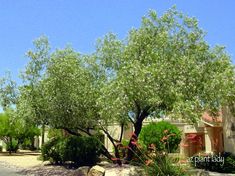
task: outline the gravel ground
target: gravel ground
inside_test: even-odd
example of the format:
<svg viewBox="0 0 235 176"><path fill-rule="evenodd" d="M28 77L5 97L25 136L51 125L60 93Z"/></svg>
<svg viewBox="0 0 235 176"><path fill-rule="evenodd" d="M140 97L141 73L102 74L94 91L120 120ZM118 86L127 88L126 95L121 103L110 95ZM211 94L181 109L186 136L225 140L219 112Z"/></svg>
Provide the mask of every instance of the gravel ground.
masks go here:
<svg viewBox="0 0 235 176"><path fill-rule="evenodd" d="M62 176L66 175L67 176L71 176L75 175L75 170L71 169L66 169L65 167L59 166L49 165L48 163L44 163L38 159L39 154L35 153L28 152L26 153L20 153L9 155L6 153L0 153L0 176L16 176L20 175L37 176Z"/></svg>
<svg viewBox="0 0 235 176"><path fill-rule="evenodd" d="M76 170L68 169L65 168L61 166L40 166L42 167L38 167L25 169L18 173L29 176L75 176L76 174L75 175Z"/></svg>
<svg viewBox="0 0 235 176"><path fill-rule="evenodd" d="M0 161L0 176L18 176L23 175L19 172L22 172L21 168L20 168L13 166L12 166L5 162Z"/></svg>

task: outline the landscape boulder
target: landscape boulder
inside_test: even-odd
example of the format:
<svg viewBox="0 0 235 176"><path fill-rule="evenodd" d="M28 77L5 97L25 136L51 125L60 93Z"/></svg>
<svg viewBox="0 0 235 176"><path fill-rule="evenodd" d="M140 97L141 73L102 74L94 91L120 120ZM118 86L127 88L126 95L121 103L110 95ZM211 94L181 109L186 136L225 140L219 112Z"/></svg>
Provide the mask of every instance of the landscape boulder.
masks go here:
<svg viewBox="0 0 235 176"><path fill-rule="evenodd" d="M77 170L76 168L75 175L83 176L87 176L90 168L89 166L81 166L83 167L79 167Z"/></svg>
<svg viewBox="0 0 235 176"><path fill-rule="evenodd" d="M94 166L89 170L88 175L89 176L104 176L105 172L105 169L102 167L97 165L95 166Z"/></svg>

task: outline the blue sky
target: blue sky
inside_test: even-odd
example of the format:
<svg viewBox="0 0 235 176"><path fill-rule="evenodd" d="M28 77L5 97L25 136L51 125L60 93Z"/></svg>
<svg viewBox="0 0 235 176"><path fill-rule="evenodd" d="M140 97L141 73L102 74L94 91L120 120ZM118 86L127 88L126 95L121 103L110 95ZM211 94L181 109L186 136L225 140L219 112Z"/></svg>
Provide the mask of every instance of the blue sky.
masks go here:
<svg viewBox="0 0 235 176"><path fill-rule="evenodd" d="M18 81L17 76L20 70L24 68L28 60L25 56L25 52L32 47L32 41L43 34L47 36L53 48L61 48L70 43L78 52L87 53L94 51L96 39L103 36L108 32L116 33L120 38L124 38L131 27L139 27L142 16L146 15L149 9L154 9L160 15L175 4L178 10L195 17L199 20L199 24L207 33L206 39L210 45L220 44L226 46L228 52L232 57L235 64L235 1L231 0L207 0L199 1L193 0L189 1L177 0L164 0L160 1L154 0L137 1L129 0L119 0L115 1L105 0L100 1L96 0L89 1L81 0L56 0L23 0L19 1L7 0L0 1L0 77L7 70L11 71L14 79Z"/></svg>

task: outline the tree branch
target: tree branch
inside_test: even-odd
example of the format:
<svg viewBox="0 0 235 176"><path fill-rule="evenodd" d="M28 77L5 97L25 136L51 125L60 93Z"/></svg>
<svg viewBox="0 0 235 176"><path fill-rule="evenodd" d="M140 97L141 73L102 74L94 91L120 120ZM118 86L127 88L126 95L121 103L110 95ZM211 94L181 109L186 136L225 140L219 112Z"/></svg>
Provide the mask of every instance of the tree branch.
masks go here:
<svg viewBox="0 0 235 176"><path fill-rule="evenodd" d="M122 122L121 127L121 132L119 140L120 143L122 140L123 133L124 131L124 124Z"/></svg>
<svg viewBox="0 0 235 176"><path fill-rule="evenodd" d="M118 141L120 140L115 139L109 134L108 130L104 129L101 125L101 130L105 133L112 143L114 142L120 142ZM113 141L113 142L112 142L112 141Z"/></svg>
<svg viewBox="0 0 235 176"><path fill-rule="evenodd" d="M131 117L129 115L128 118L133 125L135 123Z"/></svg>
<svg viewBox="0 0 235 176"><path fill-rule="evenodd" d="M122 165L122 161L121 163L119 152L116 144L115 143L114 138L109 134L107 130L106 130L102 127L101 127L103 132L107 135L108 139L110 140L113 145L115 152L115 156L117 160L117 164L121 166Z"/></svg>
<svg viewBox="0 0 235 176"><path fill-rule="evenodd" d="M59 127L56 129L62 129L66 131L70 134L77 136L81 136L81 134L70 129L66 127Z"/></svg>

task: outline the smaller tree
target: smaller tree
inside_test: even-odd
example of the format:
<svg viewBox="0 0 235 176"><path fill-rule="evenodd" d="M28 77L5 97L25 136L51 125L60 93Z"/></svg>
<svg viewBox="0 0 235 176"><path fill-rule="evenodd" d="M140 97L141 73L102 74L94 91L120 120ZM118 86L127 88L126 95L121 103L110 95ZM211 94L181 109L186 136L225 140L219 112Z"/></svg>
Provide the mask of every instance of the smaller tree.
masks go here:
<svg viewBox="0 0 235 176"><path fill-rule="evenodd" d="M34 137L39 135L40 134L40 130L38 128L31 124L26 123L24 120L16 116L15 111L10 109L8 109L5 113L1 113L0 116L0 139L4 141L5 144L7 144L7 148L10 153L13 151L15 151L18 149L19 145L23 144L26 140L30 141L30 145L33 146L34 142Z"/></svg>
<svg viewBox="0 0 235 176"><path fill-rule="evenodd" d="M42 91L42 87L41 80L46 69L48 61L50 57L50 46L47 37L41 36L33 42L34 46L34 50L29 50L25 55L30 59L24 70L20 76L24 84L23 86L19 87L20 97L19 95L17 106L18 113L20 113L20 116L24 118L26 121L30 121L30 123L34 123L36 125L41 126L42 145L44 143L44 139L45 127L48 123L47 119L48 117L46 111L47 106L43 99L45 91Z"/></svg>
<svg viewBox="0 0 235 176"><path fill-rule="evenodd" d="M142 141L144 145L149 146L153 144L154 144L157 150L160 151L167 150L168 152L172 152L176 151L181 140L181 131L174 125L170 123L165 121L160 121L162 122L155 123L151 123L144 127L143 128L140 134L140 141Z"/></svg>

